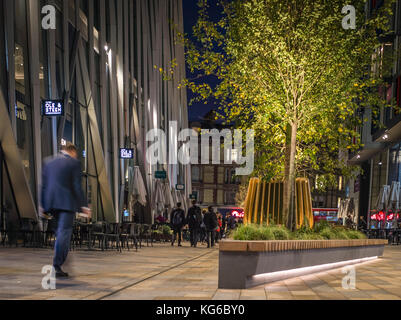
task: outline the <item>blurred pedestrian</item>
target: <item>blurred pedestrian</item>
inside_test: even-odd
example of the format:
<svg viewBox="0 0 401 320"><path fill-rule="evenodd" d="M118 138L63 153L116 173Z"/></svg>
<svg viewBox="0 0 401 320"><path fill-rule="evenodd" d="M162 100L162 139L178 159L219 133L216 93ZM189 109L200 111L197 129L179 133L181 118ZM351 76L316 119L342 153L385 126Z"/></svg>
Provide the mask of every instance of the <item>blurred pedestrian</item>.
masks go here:
<svg viewBox="0 0 401 320"><path fill-rule="evenodd" d="M200 207L197 206L197 201L193 199L192 204L193 205L188 211L187 218L187 222L189 229L191 246L196 247L199 237L200 229L202 221L202 216Z"/></svg>
<svg viewBox="0 0 401 320"><path fill-rule="evenodd" d="M164 225L166 222L166 220L164 216L160 213L158 217L157 215L156 222L156 223L160 225Z"/></svg>
<svg viewBox="0 0 401 320"><path fill-rule="evenodd" d="M173 231L173 235L171 244L173 247L175 242L177 235L178 237L178 246L183 246L181 245L182 233L182 229L185 224L185 213L183 209L181 209L181 202L177 203L177 208L173 209L171 213L170 221Z"/></svg>
<svg viewBox="0 0 401 320"><path fill-rule="evenodd" d="M227 223L227 227L228 231L234 230L236 227L236 222L235 218L232 213L231 213L228 218Z"/></svg>
<svg viewBox="0 0 401 320"><path fill-rule="evenodd" d="M212 206L209 206L208 211L204 216L204 223L206 228L207 238L207 247L209 248L214 246L215 238L215 232L218 226L218 223L216 214L214 211Z"/></svg>
<svg viewBox="0 0 401 320"><path fill-rule="evenodd" d="M207 212L206 208L205 210L204 208L202 211L202 221L200 227L200 240L202 244L206 241L207 234L206 230L206 226L204 222L204 216Z"/></svg>
<svg viewBox="0 0 401 320"><path fill-rule="evenodd" d="M222 215L219 213L217 213L217 222L218 224L216 229L215 238L215 242L218 243L221 238L222 221Z"/></svg>
<svg viewBox="0 0 401 320"><path fill-rule="evenodd" d="M227 223L227 214L223 215L222 216L222 224L220 232L221 234L221 238L224 238L225 236L226 229Z"/></svg>
<svg viewBox="0 0 401 320"><path fill-rule="evenodd" d="M86 214L90 219L91 215L91 211L87 206L86 200L82 188L82 174L81 163L78 159L78 154L76 146L69 142L61 148L61 153L52 159L46 160L42 170L42 179L41 202L42 207L45 213L51 213L56 219L57 226L56 233L56 238L53 266L56 273L56 277L68 277L68 274L62 270L62 266L65 262L68 255L75 216L76 211Z"/></svg>

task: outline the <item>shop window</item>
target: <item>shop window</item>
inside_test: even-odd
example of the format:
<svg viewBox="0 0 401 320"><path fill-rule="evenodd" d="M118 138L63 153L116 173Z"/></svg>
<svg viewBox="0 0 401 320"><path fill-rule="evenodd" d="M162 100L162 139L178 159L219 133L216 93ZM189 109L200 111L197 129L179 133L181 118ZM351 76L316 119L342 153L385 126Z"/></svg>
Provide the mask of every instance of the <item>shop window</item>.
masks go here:
<svg viewBox="0 0 401 320"><path fill-rule="evenodd" d="M28 75L29 73L27 53L28 53L27 48L27 35L26 4L25 0L14 0L15 6L15 35L14 33L15 39L14 53L15 57L15 78L16 90L26 97L24 97L23 102L30 105L29 86L29 79Z"/></svg>
<svg viewBox="0 0 401 320"><path fill-rule="evenodd" d="M22 93L23 94L25 94L25 76L24 55L24 50L22 46L18 44L16 44L14 53L15 57L15 80L16 90Z"/></svg>
<svg viewBox="0 0 401 320"><path fill-rule="evenodd" d="M224 204L224 191L222 190L217 190L217 204L222 205Z"/></svg>
<svg viewBox="0 0 401 320"><path fill-rule="evenodd" d="M225 172L225 171L224 167L218 167L218 171L217 182L219 184L224 184Z"/></svg>
<svg viewBox="0 0 401 320"><path fill-rule="evenodd" d="M214 167L212 166L205 166L204 169L204 177L203 182L206 183L214 183Z"/></svg>
<svg viewBox="0 0 401 320"><path fill-rule="evenodd" d="M192 181L195 182L201 182L200 167L196 166L192 166L191 171L192 169Z"/></svg>
<svg viewBox="0 0 401 320"><path fill-rule="evenodd" d="M214 190L212 189L205 189L204 192L203 202L206 203L213 203L214 201Z"/></svg>
<svg viewBox="0 0 401 320"><path fill-rule="evenodd" d="M237 175L236 177L236 170L232 168L227 168L225 174L225 183L228 184L238 184L240 183L240 179Z"/></svg>
<svg viewBox="0 0 401 320"><path fill-rule="evenodd" d="M236 193L232 191L226 191L225 194L225 199L224 201L226 205L235 205L235 199Z"/></svg>

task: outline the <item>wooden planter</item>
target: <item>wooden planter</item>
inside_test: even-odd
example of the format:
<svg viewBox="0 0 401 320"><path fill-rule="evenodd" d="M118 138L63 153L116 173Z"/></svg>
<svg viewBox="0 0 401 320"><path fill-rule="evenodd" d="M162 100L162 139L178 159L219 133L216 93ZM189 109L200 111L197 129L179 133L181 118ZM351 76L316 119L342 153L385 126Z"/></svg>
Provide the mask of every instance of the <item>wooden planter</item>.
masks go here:
<svg viewBox="0 0 401 320"><path fill-rule="evenodd" d="M243 289L266 283L306 274L319 272L330 269L358 263L382 256L387 240L375 239L364 239L360 240L301 240L265 241L239 241L229 240L221 241L219 247L219 289Z"/></svg>

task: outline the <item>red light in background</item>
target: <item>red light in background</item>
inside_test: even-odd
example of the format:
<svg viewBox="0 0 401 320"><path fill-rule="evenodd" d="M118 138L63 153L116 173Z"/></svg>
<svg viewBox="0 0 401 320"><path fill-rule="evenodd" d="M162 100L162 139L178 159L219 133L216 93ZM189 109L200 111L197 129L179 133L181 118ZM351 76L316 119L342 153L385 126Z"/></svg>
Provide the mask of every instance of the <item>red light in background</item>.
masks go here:
<svg viewBox="0 0 401 320"><path fill-rule="evenodd" d="M388 215L387 218L388 222L390 220L393 220L394 216L394 214L392 213Z"/></svg>
<svg viewBox="0 0 401 320"><path fill-rule="evenodd" d="M231 213L234 217L243 218L244 216L244 212L240 212L236 210L232 211Z"/></svg>

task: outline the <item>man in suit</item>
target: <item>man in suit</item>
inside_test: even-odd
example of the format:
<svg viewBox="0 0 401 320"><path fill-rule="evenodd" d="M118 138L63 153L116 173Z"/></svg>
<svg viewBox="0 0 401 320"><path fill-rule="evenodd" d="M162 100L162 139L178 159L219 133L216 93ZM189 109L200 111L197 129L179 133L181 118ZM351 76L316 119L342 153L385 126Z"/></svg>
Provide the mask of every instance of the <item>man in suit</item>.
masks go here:
<svg viewBox="0 0 401 320"><path fill-rule="evenodd" d="M68 274L64 272L61 268L66 260L69 250L75 215L76 212L82 212L91 217L91 211L87 206L82 187L82 175L81 164L78 158L77 148L70 142L63 146L60 154L54 158L46 161L43 167L42 174L42 186L41 199L43 211L51 214L57 219L57 225L55 251L53 263L56 273L56 277L68 277Z"/></svg>

